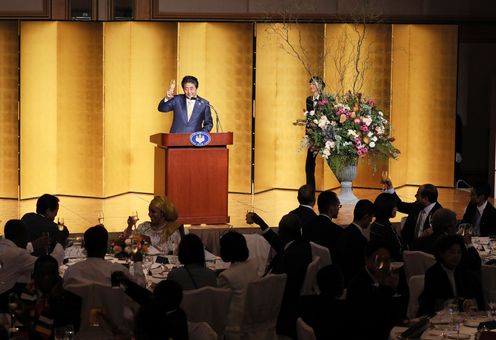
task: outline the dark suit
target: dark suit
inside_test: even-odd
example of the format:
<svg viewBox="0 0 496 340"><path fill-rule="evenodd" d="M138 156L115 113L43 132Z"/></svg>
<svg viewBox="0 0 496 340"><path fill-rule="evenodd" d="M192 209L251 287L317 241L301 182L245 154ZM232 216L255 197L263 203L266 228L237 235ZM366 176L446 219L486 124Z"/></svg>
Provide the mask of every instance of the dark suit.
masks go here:
<svg viewBox="0 0 496 340"><path fill-rule="evenodd" d="M409 247L412 242L417 236L414 235L418 217L421 210L425 208L415 202L402 202L398 195L395 192L394 194L397 200L397 207L399 212L403 213L408 214L408 216L403 227L401 231L401 237L404 245ZM422 226L422 230L428 229L430 227L429 222L430 218L434 212L442 207L437 201L425 219L424 225Z"/></svg>
<svg viewBox="0 0 496 340"><path fill-rule="evenodd" d="M317 340L340 339L347 339L349 334L349 320L353 312L349 310L347 301L338 300L331 296L322 294L320 295L313 295L301 296L299 303L299 315L307 324L313 328Z"/></svg>
<svg viewBox="0 0 496 340"><path fill-rule="evenodd" d="M419 297L419 306L418 315L431 315L444 307L444 303L448 300L454 298L453 291L447 275L439 262L427 270L425 276L424 290ZM476 278L469 272L457 266L454 274L458 298L469 299L473 298L477 299L480 311L484 309L481 286Z"/></svg>
<svg viewBox="0 0 496 340"><path fill-rule="evenodd" d="M487 204L484 210L480 219L480 236L487 236L496 235L496 210L492 204L487 200ZM469 223L474 224L475 215L476 213L477 207L475 203L469 203L467 207L464 215L462 219L462 223Z"/></svg>
<svg viewBox="0 0 496 340"><path fill-rule="evenodd" d="M378 242L382 244L387 245L391 253L391 259L394 261L402 261L402 241L400 236L396 232L393 225L388 221L374 221L370 228L370 241Z"/></svg>
<svg viewBox="0 0 496 340"><path fill-rule="evenodd" d="M286 248L275 232L270 229L263 234L263 236L277 253L269 265L269 272L276 274L286 273L287 279L284 293L277 324L277 332L292 337L296 337L296 330L295 326L297 315L297 303L308 265L312 261L312 256L310 244L302 239L293 241Z"/></svg>
<svg viewBox="0 0 496 340"><path fill-rule="evenodd" d="M348 287L347 292L347 300L350 304L350 308L354 313L354 323L349 336L345 339L362 339L385 340L389 338L389 332L395 325L403 317L405 309L402 298L398 297L394 297L394 290L390 287L379 285L374 285L374 282L363 266L361 271L353 278Z"/></svg>
<svg viewBox="0 0 496 340"><path fill-rule="evenodd" d="M57 242L57 236L59 232L57 224L51 220L47 218L42 215L35 213L26 213L21 219L24 223L26 227L28 234L28 242L31 242L41 237L43 232L48 232L50 236L49 254L52 252ZM44 253L36 253L36 252L32 255L39 256L44 255Z"/></svg>
<svg viewBox="0 0 496 340"><path fill-rule="evenodd" d="M356 274L362 270L365 264L365 254L367 243L368 241L356 225L351 224L342 231L337 244L337 258L333 259L334 262L340 266L343 273L346 286Z"/></svg>
<svg viewBox="0 0 496 340"><path fill-rule="evenodd" d="M315 190L315 173L316 161L316 157L310 149L308 149L307 154L305 166L306 178L306 184L311 185L312 185ZM306 100L306 108L307 112L313 111L315 107L317 102L313 100L313 96L309 96ZM307 124L308 122L308 117L307 119Z"/></svg>
<svg viewBox="0 0 496 340"><path fill-rule="evenodd" d="M311 241L328 248L330 252L332 261L338 256L336 251L337 249L337 243L340 236L343 230L344 229L331 221L331 219L323 215L319 215L315 220L311 228L310 235L310 241Z"/></svg>
<svg viewBox="0 0 496 340"><path fill-rule="evenodd" d="M298 216L300 220L302 229L302 234L304 239L309 240L310 238L310 233L311 227L317 217L317 215L314 211L314 210L307 207L303 206L300 205L299 207L295 209L290 212Z"/></svg>
<svg viewBox="0 0 496 340"><path fill-rule="evenodd" d="M158 111L165 112L174 111L173 122L169 133L190 133L198 131L204 131L208 132L212 129L213 125L209 102L203 98L197 97L190 119L188 122L187 113L186 95L182 94L175 96L171 99L165 102L161 100L158 106Z"/></svg>

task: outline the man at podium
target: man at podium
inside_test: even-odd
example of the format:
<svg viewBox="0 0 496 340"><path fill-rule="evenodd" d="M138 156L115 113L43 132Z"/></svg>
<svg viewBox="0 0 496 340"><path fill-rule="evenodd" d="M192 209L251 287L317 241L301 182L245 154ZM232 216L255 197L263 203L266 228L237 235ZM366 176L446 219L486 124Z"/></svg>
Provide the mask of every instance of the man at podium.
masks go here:
<svg viewBox="0 0 496 340"><path fill-rule="evenodd" d="M158 111L164 112L174 111L172 126L169 133L191 133L199 131L209 132L213 126L213 122L211 114L209 102L203 98L197 96L198 80L195 76L185 76L181 82L184 94L174 96L175 81L171 81L170 87L165 98L161 100L158 106Z"/></svg>

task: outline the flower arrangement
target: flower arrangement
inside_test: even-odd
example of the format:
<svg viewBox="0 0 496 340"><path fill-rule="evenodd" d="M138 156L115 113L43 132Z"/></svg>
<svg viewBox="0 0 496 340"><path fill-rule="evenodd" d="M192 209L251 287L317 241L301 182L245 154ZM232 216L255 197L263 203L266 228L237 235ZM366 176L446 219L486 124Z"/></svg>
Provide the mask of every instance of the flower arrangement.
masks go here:
<svg viewBox="0 0 496 340"><path fill-rule="evenodd" d="M314 111L305 112L306 120L306 126L305 145L316 154L320 153L327 162L334 173L338 174L345 166L357 164L358 159L367 157L369 160L374 157L392 158L396 159L401 152L392 145L394 138L390 137L390 125L383 113L378 109L374 100L365 98L359 93L354 94L350 91L342 95L333 96L329 94L322 94Z"/></svg>
<svg viewBox="0 0 496 340"><path fill-rule="evenodd" d="M110 253L112 253L117 257L128 257L140 250L147 254L148 247L148 243L144 239L141 234L135 232L133 233L123 232L119 237L111 241L110 248Z"/></svg>

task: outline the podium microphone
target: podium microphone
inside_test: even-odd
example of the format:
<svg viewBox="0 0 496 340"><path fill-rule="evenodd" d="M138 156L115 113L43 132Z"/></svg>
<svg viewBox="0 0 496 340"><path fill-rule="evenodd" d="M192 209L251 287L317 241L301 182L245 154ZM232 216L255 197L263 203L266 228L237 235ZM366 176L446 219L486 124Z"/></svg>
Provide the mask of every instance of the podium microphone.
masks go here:
<svg viewBox="0 0 496 340"><path fill-rule="evenodd" d="M217 111L214 106L210 103L209 104L209 105L213 110L215 112L216 118L216 133L220 132L219 131L219 126L222 133L223 131L223 129L220 121L218 112Z"/></svg>

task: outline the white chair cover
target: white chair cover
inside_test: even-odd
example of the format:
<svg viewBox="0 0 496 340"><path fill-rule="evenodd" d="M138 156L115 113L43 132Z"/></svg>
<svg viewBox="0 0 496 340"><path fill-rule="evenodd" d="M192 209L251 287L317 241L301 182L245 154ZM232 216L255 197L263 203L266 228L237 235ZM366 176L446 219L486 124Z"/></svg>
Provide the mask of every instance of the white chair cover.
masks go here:
<svg viewBox="0 0 496 340"><path fill-rule="evenodd" d="M317 273L320 267L319 268L320 256L313 256L312 262L308 265L305 278L301 290L300 295L313 295L318 294L318 289L317 285L316 280Z"/></svg>
<svg viewBox="0 0 496 340"><path fill-rule="evenodd" d="M258 275L261 277L265 272L267 265L268 258L269 254L271 248L270 245L264 237L258 234L243 234L247 243L247 246L249 250L249 259L256 261L258 269Z"/></svg>
<svg viewBox="0 0 496 340"><path fill-rule="evenodd" d="M287 277L286 274L277 274L279 275L270 274L256 281L249 283L246 295L245 312L241 326L239 339L246 340L277 340L276 329L276 325L285 287Z"/></svg>
<svg viewBox="0 0 496 340"><path fill-rule="evenodd" d="M181 305L187 316L188 321L195 322L206 322L216 332L219 337L223 336L226 325L226 319L231 297L231 290L226 288L203 287L195 290L187 290L183 292L183 299Z"/></svg>
<svg viewBox="0 0 496 340"><path fill-rule="evenodd" d="M306 324L300 316L297 320L296 324L297 328L297 339L300 340L316 340L316 337L313 329L314 328L310 327L307 323Z"/></svg>
<svg viewBox="0 0 496 340"><path fill-rule="evenodd" d="M422 292L424 288L424 281L425 275L415 275L410 277L409 284L409 302L407 312L407 317L411 319L416 317L417 312L419 307L418 297Z"/></svg>
<svg viewBox="0 0 496 340"><path fill-rule="evenodd" d="M312 257L316 257L316 256L320 257L319 268L319 269L328 265L332 264L331 256L328 248L320 245L313 242L310 242L311 247L312 251Z"/></svg>
<svg viewBox="0 0 496 340"><path fill-rule="evenodd" d="M404 265L405 271L405 276L408 283L411 276L418 275L424 275L425 273L436 261L434 256L430 254L424 252L418 251L404 251L403 254Z"/></svg>
<svg viewBox="0 0 496 340"><path fill-rule="evenodd" d="M113 338L113 334L117 332L127 335L131 334L133 317L131 309L137 307L125 294L121 288L115 288L94 284L89 285L73 286L66 287L66 289L78 295L82 298L81 318L81 324L79 332L75 335L75 339L106 339ZM99 326L93 326L90 324L91 316L95 309L100 309L104 316L104 320L98 317L99 322Z"/></svg>
<svg viewBox="0 0 496 340"><path fill-rule="evenodd" d="M217 340L217 335L213 329L211 328L207 322L189 322L188 320L188 330L189 340Z"/></svg>

